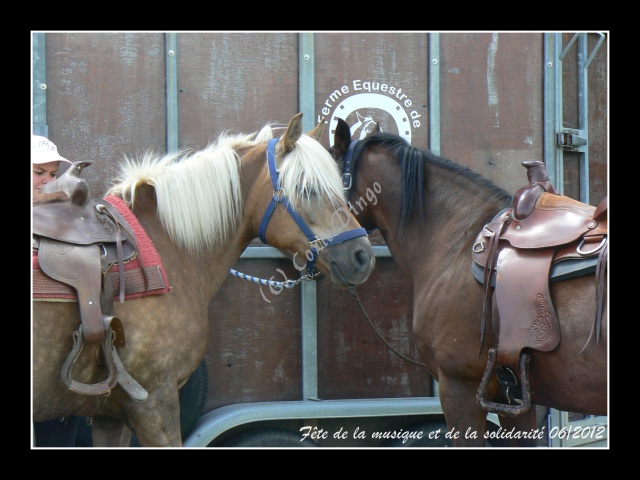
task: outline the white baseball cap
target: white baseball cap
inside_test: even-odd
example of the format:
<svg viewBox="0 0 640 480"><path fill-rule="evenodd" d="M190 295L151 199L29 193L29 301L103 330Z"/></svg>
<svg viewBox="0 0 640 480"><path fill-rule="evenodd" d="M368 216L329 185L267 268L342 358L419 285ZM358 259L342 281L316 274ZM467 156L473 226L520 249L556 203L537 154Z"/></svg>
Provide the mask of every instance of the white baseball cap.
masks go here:
<svg viewBox="0 0 640 480"><path fill-rule="evenodd" d="M72 164L72 162L61 156L58 152L57 146L45 137L37 135L32 135L32 164L42 164L57 161Z"/></svg>

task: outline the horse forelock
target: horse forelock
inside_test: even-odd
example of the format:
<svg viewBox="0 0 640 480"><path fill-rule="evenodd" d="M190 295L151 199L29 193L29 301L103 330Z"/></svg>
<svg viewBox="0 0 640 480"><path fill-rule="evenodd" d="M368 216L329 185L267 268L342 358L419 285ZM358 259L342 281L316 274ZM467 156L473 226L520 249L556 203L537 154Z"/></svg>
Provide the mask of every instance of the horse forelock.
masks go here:
<svg viewBox="0 0 640 480"><path fill-rule="evenodd" d="M139 160L127 158L122 165L118 184L112 187L108 192L121 195L131 206L134 202L136 186L143 184L154 185L157 201L157 214L170 237L179 245L194 253L212 249L225 242L234 234L243 212L240 177L239 158L236 149L255 146L257 142L256 134L232 134L224 131L217 139L202 150L191 153L175 152L162 156L146 154ZM263 139L269 133L264 129L260 133Z"/></svg>
<svg viewBox="0 0 640 480"><path fill-rule="evenodd" d="M335 209L344 203L345 199L342 187L341 177L336 163L328 152L319 142L307 135L302 135L297 142L295 147L284 159L280 167L280 185L284 190L289 200L294 208L305 202L308 202L311 194L317 195L322 199L327 200Z"/></svg>

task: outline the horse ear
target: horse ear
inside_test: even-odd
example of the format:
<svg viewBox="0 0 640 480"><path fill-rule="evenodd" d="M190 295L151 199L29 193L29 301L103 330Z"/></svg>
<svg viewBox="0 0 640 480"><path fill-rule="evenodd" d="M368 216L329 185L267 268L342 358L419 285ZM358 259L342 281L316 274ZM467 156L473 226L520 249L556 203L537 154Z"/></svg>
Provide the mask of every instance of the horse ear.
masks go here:
<svg viewBox="0 0 640 480"><path fill-rule="evenodd" d="M343 119L339 118L337 119L338 123L334 133L334 157L336 160L342 157L349 147L351 140L351 136L350 129L347 123Z"/></svg>
<svg viewBox="0 0 640 480"><path fill-rule="evenodd" d="M374 132L381 132L382 130L379 123L377 122L375 122L375 127Z"/></svg>
<svg viewBox="0 0 640 480"><path fill-rule="evenodd" d="M308 132L307 135L311 136L313 138L317 141L320 141L320 139L324 129L325 121L324 117L323 116L318 124L318 125Z"/></svg>
<svg viewBox="0 0 640 480"><path fill-rule="evenodd" d="M291 152L295 146L295 144L302 135L302 118L303 114L302 112L295 115L290 121L286 131L282 138L282 143L285 154Z"/></svg>

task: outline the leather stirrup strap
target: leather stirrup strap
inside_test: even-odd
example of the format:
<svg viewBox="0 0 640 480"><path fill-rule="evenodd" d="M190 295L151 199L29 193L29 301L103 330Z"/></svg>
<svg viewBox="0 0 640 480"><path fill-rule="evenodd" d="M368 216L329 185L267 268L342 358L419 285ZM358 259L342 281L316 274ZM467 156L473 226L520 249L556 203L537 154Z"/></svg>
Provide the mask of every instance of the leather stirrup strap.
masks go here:
<svg viewBox="0 0 640 480"><path fill-rule="evenodd" d="M113 283L111 278L106 256L101 256L102 279L100 299L101 303L101 310L103 315L114 315L113 303L114 301L113 297L114 293ZM124 268L120 267L120 272L124 272ZM122 286L122 279L120 284Z"/></svg>
<svg viewBox="0 0 640 480"><path fill-rule="evenodd" d="M117 369L117 382L134 401L143 402L147 400L149 394L128 372L125 368L117 352L115 345L112 345L112 352L114 363Z"/></svg>
<svg viewBox="0 0 640 480"><path fill-rule="evenodd" d="M115 334L111 347L111 354L116 371L116 378L117 382L133 401L143 402L147 400L149 394L147 390L129 374L120 358L116 347L125 347L124 330L118 317L113 316L113 287L109 275L105 274L103 282L104 290L101 296L101 303L103 312L110 315L103 315L103 319L105 323L105 329L111 329Z"/></svg>
<svg viewBox="0 0 640 480"><path fill-rule="evenodd" d="M599 222L607 218L608 212L608 196L607 196L599 203L594 212L593 217L594 220Z"/></svg>
<svg viewBox="0 0 640 480"><path fill-rule="evenodd" d="M149 280L143 260L140 254L137 239L135 234L121 214L112 205L105 201L105 203L96 205L96 211L109 219L116 229L116 248L120 280L119 295L119 299L120 303L124 303L125 295L125 271L123 258L122 237L121 228L125 230L129 237L130 241L134 244L136 253L144 274L145 282L145 288L148 289L149 285Z"/></svg>
<svg viewBox="0 0 640 480"><path fill-rule="evenodd" d="M607 253L608 242L605 242L601 249L598 258L595 275L596 285L596 298L597 302L596 307L596 319L595 323L596 337L596 344L599 344L599 339L604 308L604 297L606 276L607 260L608 251Z"/></svg>
<svg viewBox="0 0 640 480"><path fill-rule="evenodd" d="M499 221L484 226L483 233L488 239L487 243L488 257L484 270L483 286L484 298L483 310L481 320L481 347L478 356L480 356L484 347L487 321L491 314L492 308L492 301L493 293L491 287L491 278L495 269L498 256L498 246L500 237L506 227L510 223L512 218L510 214L502 215Z"/></svg>

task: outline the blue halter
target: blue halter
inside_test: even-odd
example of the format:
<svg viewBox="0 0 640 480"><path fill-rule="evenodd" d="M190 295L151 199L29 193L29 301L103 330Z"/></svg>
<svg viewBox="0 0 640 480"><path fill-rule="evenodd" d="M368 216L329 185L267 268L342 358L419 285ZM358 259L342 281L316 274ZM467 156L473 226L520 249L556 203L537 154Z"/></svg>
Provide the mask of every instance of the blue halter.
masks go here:
<svg viewBox="0 0 640 480"><path fill-rule="evenodd" d="M315 235L311 229L297 211L293 208L284 191L279 185L279 173L276 167L276 161L275 146L279 139L273 139L268 142L267 151L267 163L272 184L274 189L274 193L261 221L259 229L259 238L263 243L267 243L265 235L268 223L279 202L280 202L306 236L310 244L311 258L307 258L306 271L306 277L311 278L315 277L314 270L315 264L319 253L322 249L332 245L338 244L350 239L362 236L366 236L368 232L363 228L358 228L338 234L328 239L322 239Z"/></svg>
<svg viewBox="0 0 640 480"><path fill-rule="evenodd" d="M358 142L359 141L355 140L350 143L348 150L344 153L343 160L343 173L342 175L343 189L348 193L352 186L352 176L353 178L352 170L353 166L351 164L353 151Z"/></svg>

